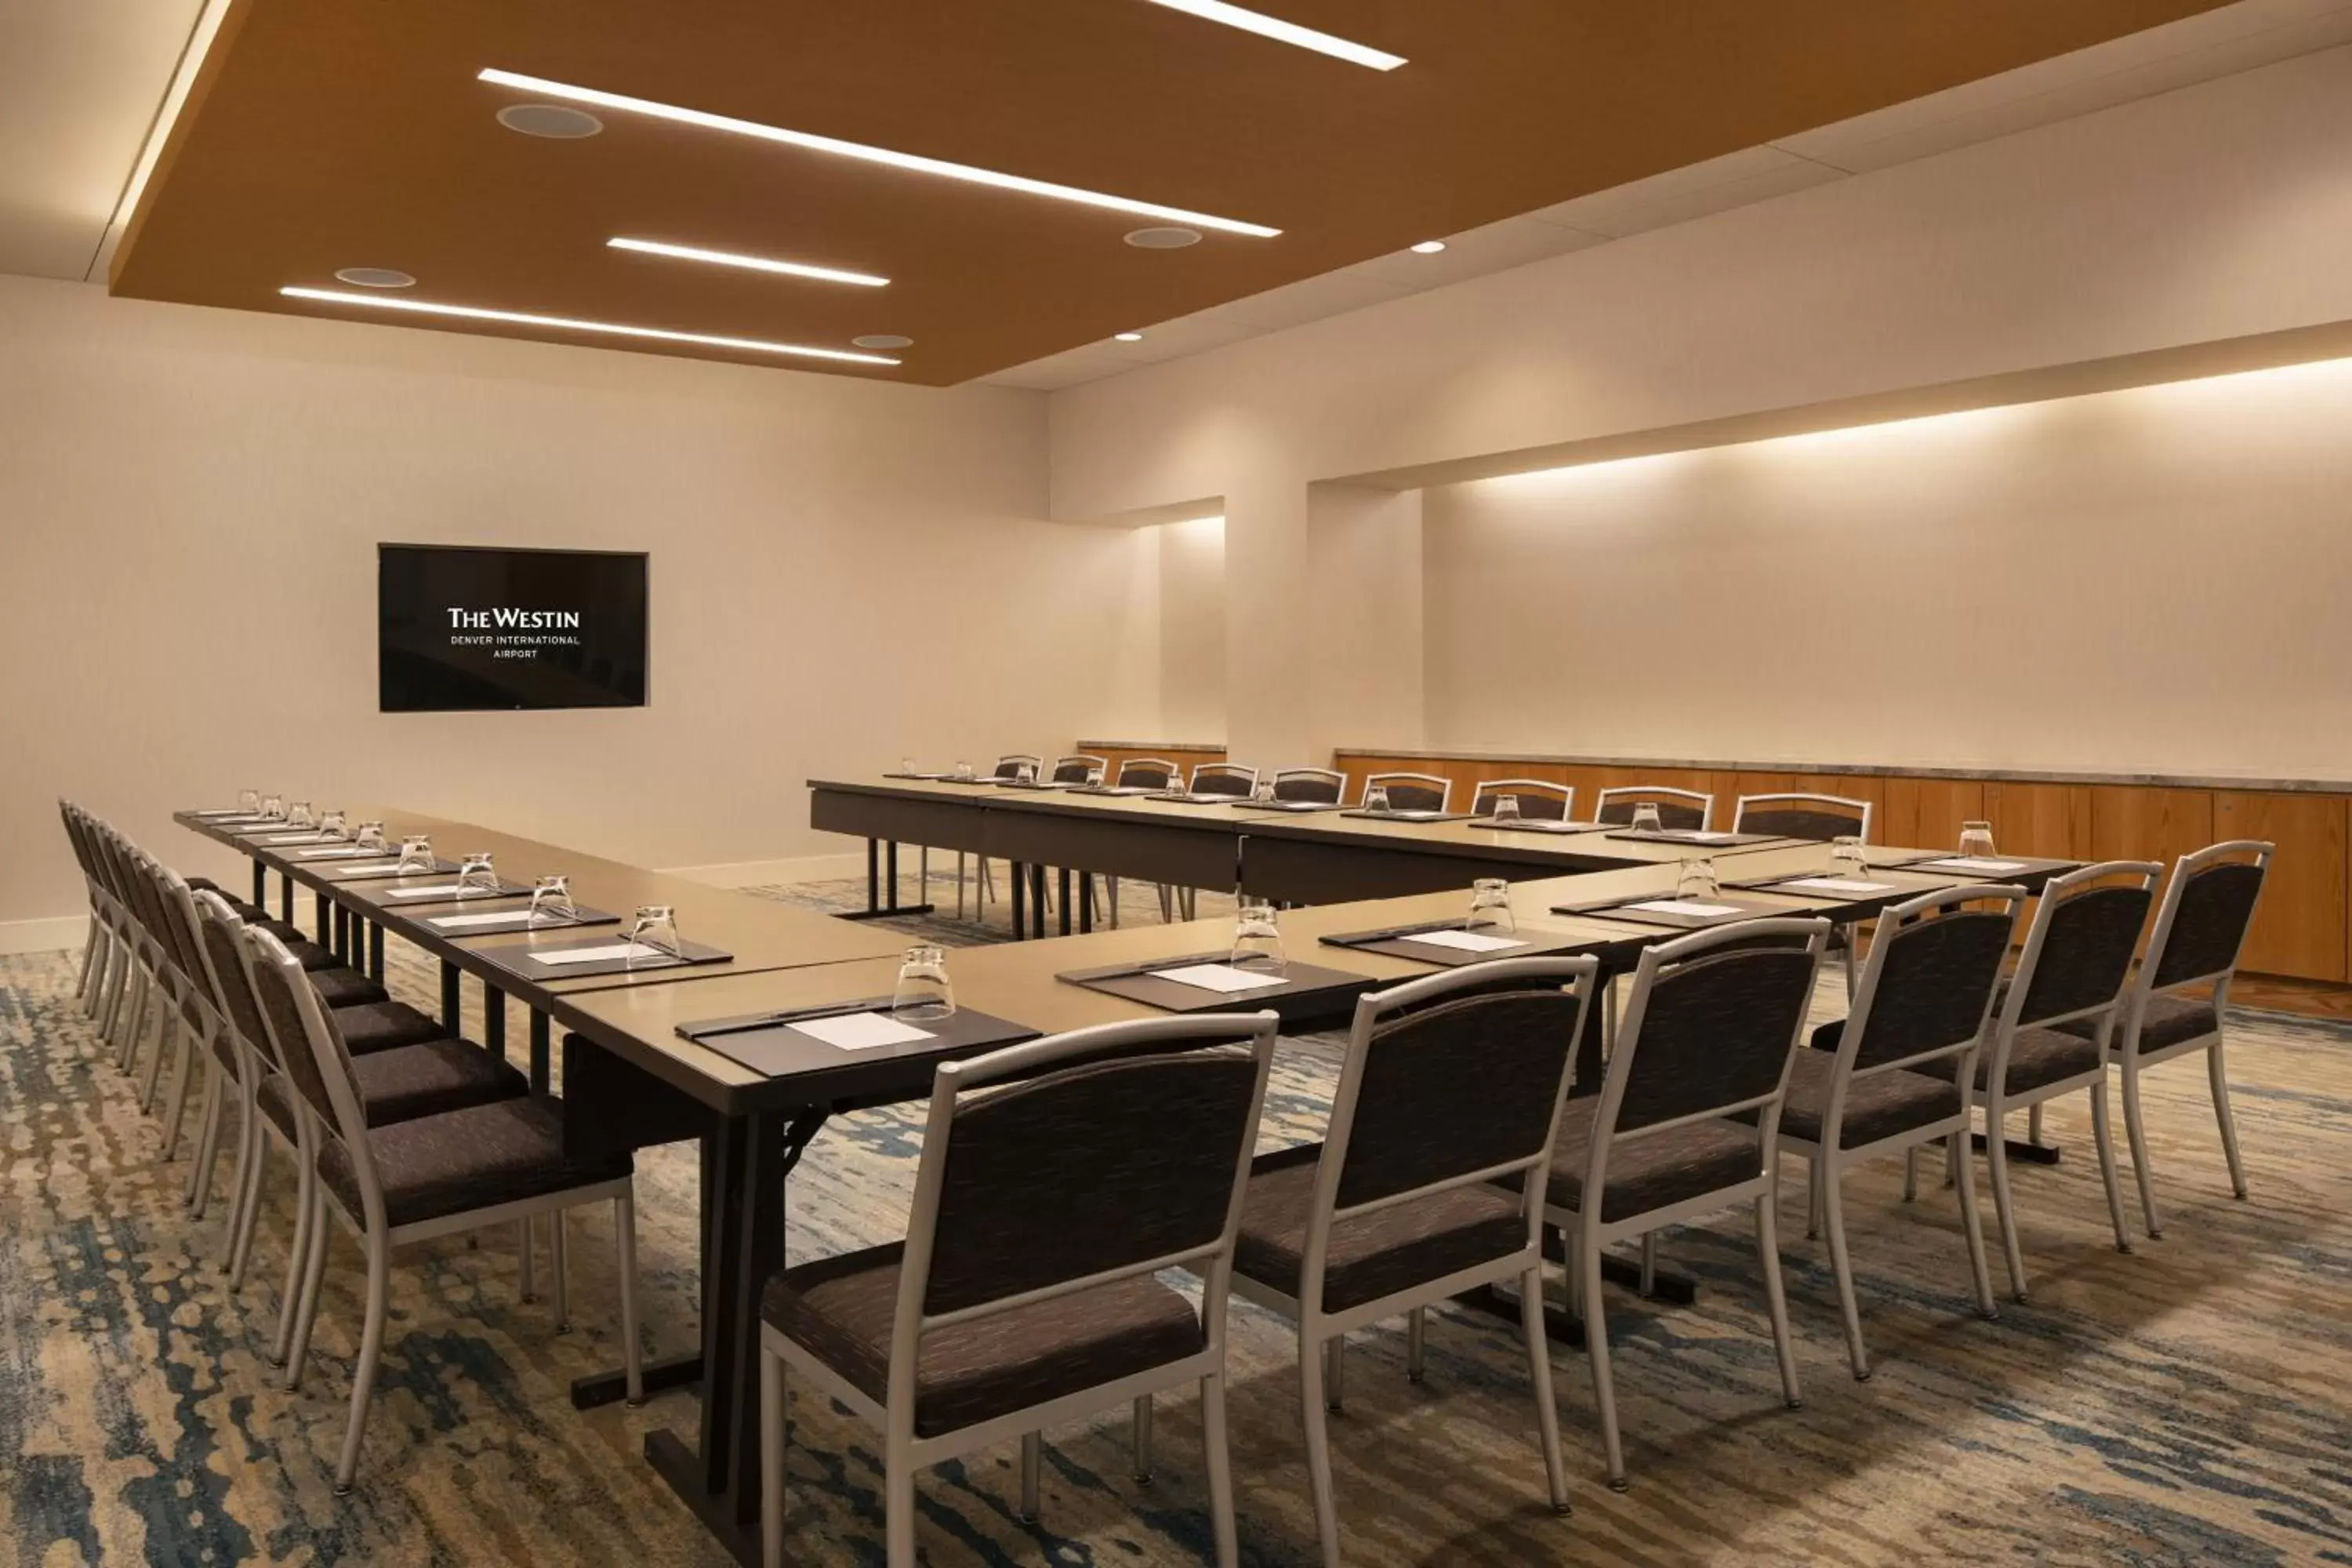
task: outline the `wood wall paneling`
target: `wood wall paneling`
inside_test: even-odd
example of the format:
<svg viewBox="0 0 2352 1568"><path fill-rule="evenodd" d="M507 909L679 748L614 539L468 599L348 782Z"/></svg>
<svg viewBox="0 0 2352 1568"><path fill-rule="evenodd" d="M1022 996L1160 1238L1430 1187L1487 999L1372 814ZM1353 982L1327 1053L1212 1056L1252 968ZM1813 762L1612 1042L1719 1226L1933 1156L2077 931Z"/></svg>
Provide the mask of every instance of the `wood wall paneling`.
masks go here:
<svg viewBox="0 0 2352 1568"><path fill-rule="evenodd" d="M1767 794L1806 793L1867 801L1873 805L1871 840L1879 843L1891 842L1878 826L1885 812L1885 779L1879 776L1825 773L1740 772L1729 776L1729 785L1718 788L1717 826L1735 827L1738 797Z"/></svg>
<svg viewBox="0 0 2352 1568"><path fill-rule="evenodd" d="M1990 781L1982 785L1983 819L1990 822L1998 848L2004 853L2048 858L2082 859L2091 858L2091 802L2089 786Z"/></svg>
<svg viewBox="0 0 2352 1568"><path fill-rule="evenodd" d="M1935 847L1957 847L1963 822L1986 819L1985 785L1981 781L1889 776L1884 779L1885 805L1874 837L1887 845Z"/></svg>
<svg viewBox="0 0 2352 1568"><path fill-rule="evenodd" d="M2339 983L2352 977L2352 955L2347 952L2347 805L2345 798L2303 794L2216 792L2211 795L2211 833L2215 841L2244 838L2270 840L2278 847L2241 966L2259 973Z"/></svg>
<svg viewBox="0 0 2352 1568"><path fill-rule="evenodd" d="M2166 863L2213 843L2213 793L2203 789L2091 785L2090 859L2149 859Z"/></svg>

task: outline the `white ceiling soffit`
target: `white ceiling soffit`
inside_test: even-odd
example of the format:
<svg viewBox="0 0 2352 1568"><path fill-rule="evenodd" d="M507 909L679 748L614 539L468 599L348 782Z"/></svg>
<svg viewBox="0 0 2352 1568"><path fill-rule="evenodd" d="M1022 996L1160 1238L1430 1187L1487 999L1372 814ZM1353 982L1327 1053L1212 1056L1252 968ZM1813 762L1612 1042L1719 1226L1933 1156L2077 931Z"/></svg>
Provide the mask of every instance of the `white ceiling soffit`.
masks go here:
<svg viewBox="0 0 2352 1568"><path fill-rule="evenodd" d="M11 150L0 162L0 271L72 279L89 275L204 9L203 0L0 0L0 145Z"/></svg>
<svg viewBox="0 0 2352 1568"><path fill-rule="evenodd" d="M1317 320L1975 143L2352 41L2352 0L2242 0L2237 4L1876 111L1443 238L1444 253L1382 257L1167 322L1141 325L1142 342L1090 344L982 378L990 384L1047 391L1070 386Z"/></svg>

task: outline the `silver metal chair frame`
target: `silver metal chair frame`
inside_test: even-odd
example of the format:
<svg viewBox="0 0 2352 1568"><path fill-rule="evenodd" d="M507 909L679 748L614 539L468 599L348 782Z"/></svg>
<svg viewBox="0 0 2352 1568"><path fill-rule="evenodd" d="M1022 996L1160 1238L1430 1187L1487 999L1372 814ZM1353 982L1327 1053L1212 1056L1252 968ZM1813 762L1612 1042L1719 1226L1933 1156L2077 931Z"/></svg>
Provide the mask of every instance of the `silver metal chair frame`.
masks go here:
<svg viewBox="0 0 2352 1568"><path fill-rule="evenodd" d="M1514 778L1479 781L1475 787L1471 810L1473 816L1491 816L1491 801L1495 796L1507 794L1515 795L1530 794L1558 796L1562 803L1562 820L1572 819L1577 791L1574 785L1535 779Z"/></svg>
<svg viewBox="0 0 2352 1568"><path fill-rule="evenodd" d="M1442 776L1409 772L1388 772L1367 774L1363 782L1363 792L1366 796L1374 786L1384 787L1392 784L1404 783L1433 789L1440 795L1439 804L1434 809L1441 813L1444 812L1450 804L1452 780Z"/></svg>
<svg viewBox="0 0 2352 1568"><path fill-rule="evenodd" d="M879 1403L771 1324L761 1321L760 1367L763 1562L771 1568L783 1564L786 1367L879 1429L885 1439L887 1562L890 1568L916 1568L915 1474L928 1466L1016 1436L1023 1440L1024 1512L1034 1516L1042 1429L1131 1400L1137 1405L1139 1437L1149 1429L1140 1414L1153 1393L1193 1381L1201 1387L1213 1522L1219 1568L1238 1568L1238 1550L1224 1407L1226 1305L1254 1139L1242 1138L1223 1230L1216 1243L942 1314L924 1310L958 1096L964 1091L1045 1071L1077 1058L1166 1042L1223 1040L1248 1044L1257 1067L1248 1126L1259 1122L1279 1019L1273 1012L1157 1019L1095 1026L1022 1044L937 1068L900 1272L890 1352L887 1397ZM1201 1307L1205 1348L1183 1360L928 1438L915 1433L916 1378L922 1337L932 1331L1122 1279L1181 1268L1206 1281Z"/></svg>
<svg viewBox="0 0 2352 1568"><path fill-rule="evenodd" d="M1595 804L1595 820L1606 821L1610 805L1620 800L1628 800L1636 805L1645 802L1695 806L1700 813L1699 831L1706 831L1710 826L1716 796L1712 794L1671 786L1629 785L1605 788L1598 792Z"/></svg>
<svg viewBox="0 0 2352 1568"><path fill-rule="evenodd" d="M1855 833L1864 843L1870 843L1874 814L1873 802L1810 792L1785 792L1738 796L1736 801L1734 832L1744 832L1746 816L1752 806L1811 805L1831 808L1836 812L1858 816Z"/></svg>
<svg viewBox="0 0 2352 1568"><path fill-rule="evenodd" d="M1519 1283L1523 1326L1552 1508L1566 1514L1569 1499L1543 1317L1542 1193L1574 1070L1575 1050L1595 991L1598 959L1589 955L1571 958L1524 958L1463 966L1360 997L1317 1174L1297 1297L1236 1272L1234 1292L1291 1320L1297 1326L1302 1410L1315 1513L1324 1563L1334 1568L1340 1561L1326 1404L1339 1399L1345 1334L1402 1313L1408 1317L1408 1374L1417 1383L1423 1374L1425 1309L1470 1289L1507 1279ZM1342 1209L1337 1201L1374 1031L1387 1016L1461 992L1522 979L1557 983L1578 996L1577 1016L1554 1098L1549 1131L1538 1153ZM1463 1186L1505 1180L1519 1177L1528 1226L1525 1244L1516 1252L1332 1314L1320 1310L1333 1229L1344 1220Z"/></svg>

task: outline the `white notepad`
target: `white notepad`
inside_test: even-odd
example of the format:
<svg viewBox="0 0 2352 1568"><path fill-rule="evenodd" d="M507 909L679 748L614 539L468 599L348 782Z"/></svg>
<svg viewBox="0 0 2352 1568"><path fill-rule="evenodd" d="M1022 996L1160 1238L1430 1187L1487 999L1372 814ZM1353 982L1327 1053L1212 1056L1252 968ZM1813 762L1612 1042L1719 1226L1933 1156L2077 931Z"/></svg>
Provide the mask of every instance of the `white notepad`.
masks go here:
<svg viewBox="0 0 2352 1568"><path fill-rule="evenodd" d="M1823 877L1793 879L1778 884L1774 890L1795 890L1814 891L1843 895L1866 895L1895 890L1895 885L1862 880Z"/></svg>
<svg viewBox="0 0 2352 1568"><path fill-rule="evenodd" d="M601 945L552 952L535 952L525 955L533 963L546 966L643 958L674 958L672 954L645 944L624 942L618 943Z"/></svg>
<svg viewBox="0 0 2352 1568"><path fill-rule="evenodd" d="M340 879L390 877L401 874L395 859L383 864L331 868L329 874Z"/></svg>
<svg viewBox="0 0 2352 1568"><path fill-rule="evenodd" d="M322 833L312 831L267 837L264 841L269 844L288 844L322 841L327 836Z"/></svg>
<svg viewBox="0 0 2352 1568"><path fill-rule="evenodd" d="M1939 868L1976 873L2004 873L2027 869L2027 862L1983 858L1953 857L1928 863Z"/></svg>
<svg viewBox="0 0 2352 1568"><path fill-rule="evenodd" d="M324 858L385 858L393 853L385 850L354 847L326 848L297 852L297 858L307 860Z"/></svg>
<svg viewBox="0 0 2352 1568"><path fill-rule="evenodd" d="M873 1011L809 1019L790 1024L788 1027L844 1050L856 1050L909 1043L936 1037L931 1033Z"/></svg>
<svg viewBox="0 0 2352 1568"><path fill-rule="evenodd" d="M1471 952L1490 952L1526 946L1526 941L1486 933L1455 930L1447 930L1416 933L1397 939L1405 942Z"/></svg>
<svg viewBox="0 0 2352 1568"><path fill-rule="evenodd" d="M1444 815L1438 811L1423 809L1395 809L1381 815L1402 820L1419 821L1434 820Z"/></svg>
<svg viewBox="0 0 2352 1568"><path fill-rule="evenodd" d="M1633 910L1699 918L1715 918L1743 913L1738 907L1675 899L1632 903L1623 907Z"/></svg>
<svg viewBox="0 0 2352 1568"><path fill-rule="evenodd" d="M464 897L478 897L491 896L487 889L478 892L462 889L456 883L391 889L389 896L394 899L416 899L429 896L439 897L459 896Z"/></svg>
<svg viewBox="0 0 2352 1568"><path fill-rule="evenodd" d="M529 910L510 910L427 918L426 923L442 930L459 930L517 922L532 923Z"/></svg>
<svg viewBox="0 0 2352 1568"><path fill-rule="evenodd" d="M1285 975L1242 970L1228 964L1203 963L1150 972L1155 977L1178 984L1222 993L1232 993L1277 986L1285 983Z"/></svg>
<svg viewBox="0 0 2352 1568"><path fill-rule="evenodd" d="M1726 843L1733 840L1738 836L1733 833L1717 831L1675 830L1670 834L1675 838L1696 843Z"/></svg>

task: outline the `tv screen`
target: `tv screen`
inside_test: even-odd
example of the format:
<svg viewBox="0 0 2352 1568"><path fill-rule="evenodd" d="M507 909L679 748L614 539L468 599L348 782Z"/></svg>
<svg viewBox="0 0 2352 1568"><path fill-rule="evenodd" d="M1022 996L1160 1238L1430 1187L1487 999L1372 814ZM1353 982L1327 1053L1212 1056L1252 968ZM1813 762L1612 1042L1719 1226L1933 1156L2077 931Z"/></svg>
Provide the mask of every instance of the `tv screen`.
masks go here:
<svg viewBox="0 0 2352 1568"><path fill-rule="evenodd" d="M379 698L382 711L497 710L643 706L647 699L647 556L641 553L387 544L379 545Z"/></svg>

